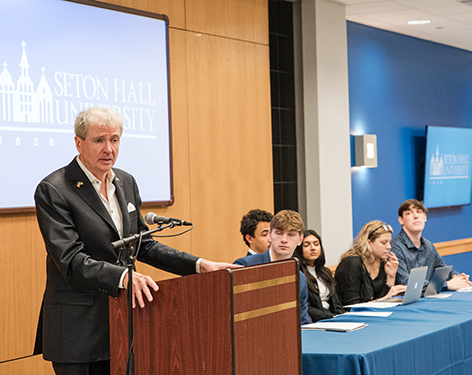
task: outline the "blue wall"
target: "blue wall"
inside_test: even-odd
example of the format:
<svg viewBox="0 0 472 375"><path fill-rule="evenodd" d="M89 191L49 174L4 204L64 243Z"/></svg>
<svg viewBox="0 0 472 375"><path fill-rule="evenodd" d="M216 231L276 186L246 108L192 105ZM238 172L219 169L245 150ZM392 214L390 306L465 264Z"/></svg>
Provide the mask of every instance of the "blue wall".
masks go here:
<svg viewBox="0 0 472 375"><path fill-rule="evenodd" d="M443 256L443 260L447 265L451 265L454 270L465 273L472 276L472 252L467 252L463 253L455 254Z"/></svg>
<svg viewBox="0 0 472 375"><path fill-rule="evenodd" d="M378 219L390 223L397 234L401 229L397 217L398 206L408 198L422 198L419 191L422 182L425 145L425 126L430 125L472 127L472 52L348 22L347 27L351 135L377 134L378 168L352 168L353 228L355 235L367 221ZM434 242L439 242L472 237L472 206L462 206L445 209L432 209L428 214L428 219L423 236Z"/></svg>

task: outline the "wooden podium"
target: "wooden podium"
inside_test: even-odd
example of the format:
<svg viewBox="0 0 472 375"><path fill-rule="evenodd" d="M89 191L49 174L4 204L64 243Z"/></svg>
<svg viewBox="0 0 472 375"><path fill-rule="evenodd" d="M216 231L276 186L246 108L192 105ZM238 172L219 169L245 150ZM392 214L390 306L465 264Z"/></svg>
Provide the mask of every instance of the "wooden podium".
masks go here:
<svg viewBox="0 0 472 375"><path fill-rule="evenodd" d="M294 259L231 270L224 270L160 281L158 292L153 292L154 300L143 309L136 307L133 313L135 339L134 343L135 375L169 375L173 374L192 375L204 374L261 375L282 375L301 374L301 339L299 305L299 275L297 262ZM125 375L128 350L128 310L125 291L121 291L118 299L110 298L110 331L111 375Z"/></svg>

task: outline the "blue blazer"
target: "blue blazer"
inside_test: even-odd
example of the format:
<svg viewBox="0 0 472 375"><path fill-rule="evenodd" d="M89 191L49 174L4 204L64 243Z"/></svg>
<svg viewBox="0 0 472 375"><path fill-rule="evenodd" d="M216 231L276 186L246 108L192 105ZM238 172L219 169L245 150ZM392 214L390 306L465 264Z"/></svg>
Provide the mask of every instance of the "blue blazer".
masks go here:
<svg viewBox="0 0 472 375"><path fill-rule="evenodd" d="M308 313L308 291L306 278L304 274L300 271L300 305L301 323L302 325L312 323L312 321ZM271 262L270 257L270 250L268 250L261 254L257 254L246 256L238 259L233 263L245 266L257 265Z"/></svg>

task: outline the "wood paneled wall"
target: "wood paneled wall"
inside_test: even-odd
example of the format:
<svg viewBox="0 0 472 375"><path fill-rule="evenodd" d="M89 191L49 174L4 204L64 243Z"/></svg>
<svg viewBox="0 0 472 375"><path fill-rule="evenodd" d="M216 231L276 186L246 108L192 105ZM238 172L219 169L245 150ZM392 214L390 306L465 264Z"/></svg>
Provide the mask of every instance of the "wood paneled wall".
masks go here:
<svg viewBox="0 0 472 375"><path fill-rule="evenodd" d="M212 260L231 262L245 254L246 249L239 231L240 218L251 208L261 208L272 212L273 207L268 28L268 0L108 0L107 2L132 8L167 14L170 20L170 59L174 184L175 205L166 208L150 207L142 212L152 211L164 216L178 217L195 223L194 231L179 237L163 239L166 244ZM36 329L36 324L45 283L45 250L34 214L0 214L0 250L4 266L0 275L2 287L0 314L0 374L52 374L52 367L39 356L31 357ZM175 276L139 264L138 271L148 273L157 280Z"/></svg>

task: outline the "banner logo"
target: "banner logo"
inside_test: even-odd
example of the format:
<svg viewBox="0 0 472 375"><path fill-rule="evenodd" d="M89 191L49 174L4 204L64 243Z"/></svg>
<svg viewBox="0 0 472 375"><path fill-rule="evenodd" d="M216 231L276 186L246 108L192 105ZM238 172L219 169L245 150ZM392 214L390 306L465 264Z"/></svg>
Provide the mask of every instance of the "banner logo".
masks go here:
<svg viewBox="0 0 472 375"><path fill-rule="evenodd" d="M36 91L33 82L29 76L29 66L25 50L26 42L22 42L23 49L20 63L21 73L17 81L16 86L7 68L7 62L3 63L3 70L0 74L0 120L7 121L34 123L53 123L53 101L52 92L46 79L44 73L45 70L43 66L40 82Z"/></svg>
<svg viewBox="0 0 472 375"><path fill-rule="evenodd" d="M442 184L443 180L448 179L465 179L469 178L470 171L469 164L469 154L440 154L439 149L439 144L436 148L436 153L431 156L429 167L429 183L434 185L437 184Z"/></svg>
<svg viewBox="0 0 472 375"><path fill-rule="evenodd" d="M54 79L49 83L45 74L45 67L41 67L41 76L36 88L30 73L30 66L28 62L26 51L26 44L23 40L21 44L23 48L19 66L20 72L16 82L9 71L7 62L3 62L3 70L0 74L0 123L16 122L21 123L53 124L61 128L60 132L64 131L64 127L71 129L77 114L87 108L98 105L112 108L124 117L124 129L132 132L125 135L129 136L148 137L154 138L160 123L167 124L167 113L158 113L156 91L156 85L149 82L137 82L130 80L87 75L58 71L53 73ZM163 90L166 90L167 82L162 82ZM3 126L0 130L12 130ZM55 129L46 129L53 132Z"/></svg>

